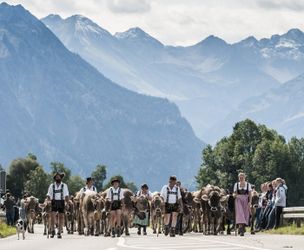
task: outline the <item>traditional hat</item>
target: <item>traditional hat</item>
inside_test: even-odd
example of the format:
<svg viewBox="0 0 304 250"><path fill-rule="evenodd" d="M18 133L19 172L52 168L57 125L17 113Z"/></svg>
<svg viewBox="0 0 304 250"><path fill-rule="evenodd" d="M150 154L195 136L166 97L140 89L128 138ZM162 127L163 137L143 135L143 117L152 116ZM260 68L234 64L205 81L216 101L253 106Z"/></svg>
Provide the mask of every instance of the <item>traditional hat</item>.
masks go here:
<svg viewBox="0 0 304 250"><path fill-rule="evenodd" d="M170 176L169 180L176 181L177 179L177 177L175 176Z"/></svg>
<svg viewBox="0 0 304 250"><path fill-rule="evenodd" d="M58 174L61 178L61 179L66 175L63 173L56 172L53 177L54 180Z"/></svg>
<svg viewBox="0 0 304 250"><path fill-rule="evenodd" d="M120 182L119 178L115 177L111 180L111 184L114 184L112 183L116 182L120 183L121 181Z"/></svg>

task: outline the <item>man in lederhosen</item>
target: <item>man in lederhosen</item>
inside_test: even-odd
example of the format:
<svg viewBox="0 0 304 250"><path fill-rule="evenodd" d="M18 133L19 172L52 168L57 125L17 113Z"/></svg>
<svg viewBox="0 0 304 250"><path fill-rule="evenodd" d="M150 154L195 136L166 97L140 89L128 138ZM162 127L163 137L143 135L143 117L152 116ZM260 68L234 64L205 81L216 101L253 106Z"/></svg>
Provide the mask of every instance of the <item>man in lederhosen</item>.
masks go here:
<svg viewBox="0 0 304 250"><path fill-rule="evenodd" d="M64 173L60 173L56 172L53 178L54 179L54 183L52 183L49 187L47 195L47 199L51 200L52 207L51 220L51 238L54 238L55 234L55 219L57 212L58 214L58 225L57 238L62 238L61 233L63 229L64 220L64 216L65 202L68 202L69 198L69 193L68 188L66 184L62 182L62 178L64 177Z"/></svg>
<svg viewBox="0 0 304 250"><path fill-rule="evenodd" d="M120 180L117 178L113 178L111 181L112 187L109 188L107 194L106 199L110 201L111 203L111 211L110 213L111 217L110 221L111 227L111 232L113 238L116 234L119 238L121 234L120 228L121 224L122 208L122 203L124 198L123 191L120 186Z"/></svg>
<svg viewBox="0 0 304 250"><path fill-rule="evenodd" d="M80 191L81 193L85 193L87 191L92 191L97 192L97 188L94 185L94 179L92 177L88 177L87 179L86 177L86 186L81 189Z"/></svg>
<svg viewBox="0 0 304 250"><path fill-rule="evenodd" d="M165 233L166 237L169 233L170 230L170 237L175 237L175 230L177 219L178 213L182 213L183 209L182 199L181 194L180 188L176 185L176 180L177 182L176 176L170 176L169 180L169 184L162 187L161 194L165 202L165 215L164 219L165 227ZM171 228L170 225L170 218L171 220Z"/></svg>

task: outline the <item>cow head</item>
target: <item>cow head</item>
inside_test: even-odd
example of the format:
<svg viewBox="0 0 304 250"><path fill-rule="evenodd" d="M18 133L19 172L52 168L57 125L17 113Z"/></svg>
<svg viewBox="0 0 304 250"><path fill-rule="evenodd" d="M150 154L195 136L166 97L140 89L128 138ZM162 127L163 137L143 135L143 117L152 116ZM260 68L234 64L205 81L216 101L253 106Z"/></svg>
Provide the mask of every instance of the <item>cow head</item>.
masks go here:
<svg viewBox="0 0 304 250"><path fill-rule="evenodd" d="M155 212L156 214L161 216L162 212L163 199L162 198L159 194L155 195L154 194L152 201L152 208Z"/></svg>
<svg viewBox="0 0 304 250"><path fill-rule="evenodd" d="M141 195L142 196L137 197L135 205L138 211L146 211L149 207L149 202L147 198L145 196Z"/></svg>
<svg viewBox="0 0 304 250"><path fill-rule="evenodd" d="M250 203L251 207L256 209L257 207L258 209L259 203L259 196L257 192L255 190L254 192L253 190L251 199Z"/></svg>
<svg viewBox="0 0 304 250"><path fill-rule="evenodd" d="M220 207L220 201L221 197L219 192L216 190L214 190L209 193L209 199L208 203L210 207L210 210L213 212L218 211L218 210Z"/></svg>
<svg viewBox="0 0 304 250"><path fill-rule="evenodd" d="M91 201L93 205L95 211L98 210L96 211L100 211L100 196L97 194L95 194L91 196Z"/></svg>
<svg viewBox="0 0 304 250"><path fill-rule="evenodd" d="M185 191L183 202L184 200L185 205L190 206L192 206L193 202L193 197L192 193L187 191L186 193Z"/></svg>

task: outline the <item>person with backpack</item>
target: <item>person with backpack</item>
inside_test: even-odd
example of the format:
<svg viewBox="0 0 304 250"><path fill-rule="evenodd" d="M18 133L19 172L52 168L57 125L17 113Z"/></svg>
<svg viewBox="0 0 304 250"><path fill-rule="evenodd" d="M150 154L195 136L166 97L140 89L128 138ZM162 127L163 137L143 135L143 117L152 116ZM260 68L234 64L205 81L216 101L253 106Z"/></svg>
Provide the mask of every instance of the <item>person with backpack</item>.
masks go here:
<svg viewBox="0 0 304 250"><path fill-rule="evenodd" d="M177 222L177 217L180 212L181 214L183 210L183 206L181 193L180 189L176 184L177 180L176 176L170 176L168 185L164 185L161 191L161 195L163 198L165 202L165 213L164 220L165 228L165 233L166 237L170 231L170 237L175 237L175 229ZM170 225L170 220L171 222L171 228Z"/></svg>
<svg viewBox="0 0 304 250"><path fill-rule="evenodd" d="M109 188L107 194L106 199L111 202L110 220L111 230L112 237L114 238L115 236L120 237L121 235L121 230L120 225L121 227L122 207L122 203L124 198L123 191L120 186L120 180L117 178L112 178L111 183L112 187Z"/></svg>
<svg viewBox="0 0 304 250"><path fill-rule="evenodd" d="M56 172L53 177L54 181L54 183L50 184L47 195L47 199L52 201L51 202L51 207L52 205L51 214L51 238L54 238L55 234L55 219L57 212L58 214L58 225L57 238L62 238L61 234L63 230L65 206L65 202L69 202L69 193L67 184L63 183L62 180L64 176L64 173L62 173Z"/></svg>

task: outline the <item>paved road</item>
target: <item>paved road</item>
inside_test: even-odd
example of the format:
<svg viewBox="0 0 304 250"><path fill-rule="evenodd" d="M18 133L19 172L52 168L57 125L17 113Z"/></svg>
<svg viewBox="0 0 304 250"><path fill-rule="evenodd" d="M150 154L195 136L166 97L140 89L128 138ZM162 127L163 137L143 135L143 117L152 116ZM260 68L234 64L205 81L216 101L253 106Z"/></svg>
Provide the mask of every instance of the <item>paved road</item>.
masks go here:
<svg viewBox="0 0 304 250"><path fill-rule="evenodd" d="M88 237L75 235L70 235L64 234L62 239L48 239L42 235L42 228L40 225L36 227L36 234L26 234L26 241L20 240L18 241L16 235L8 238L0 240L0 250L48 250L54 249L77 250L93 249L104 250L154 250L164 249L165 250L226 250L274 250L285 249L304 250L304 236L289 236L271 235L259 234L254 236L248 235L244 237L228 236L204 236L200 234L191 233L181 237L172 238L161 235L157 237L149 232L148 236L138 236L134 230L131 230L131 236L112 239L113 238L97 237L92 236Z"/></svg>

